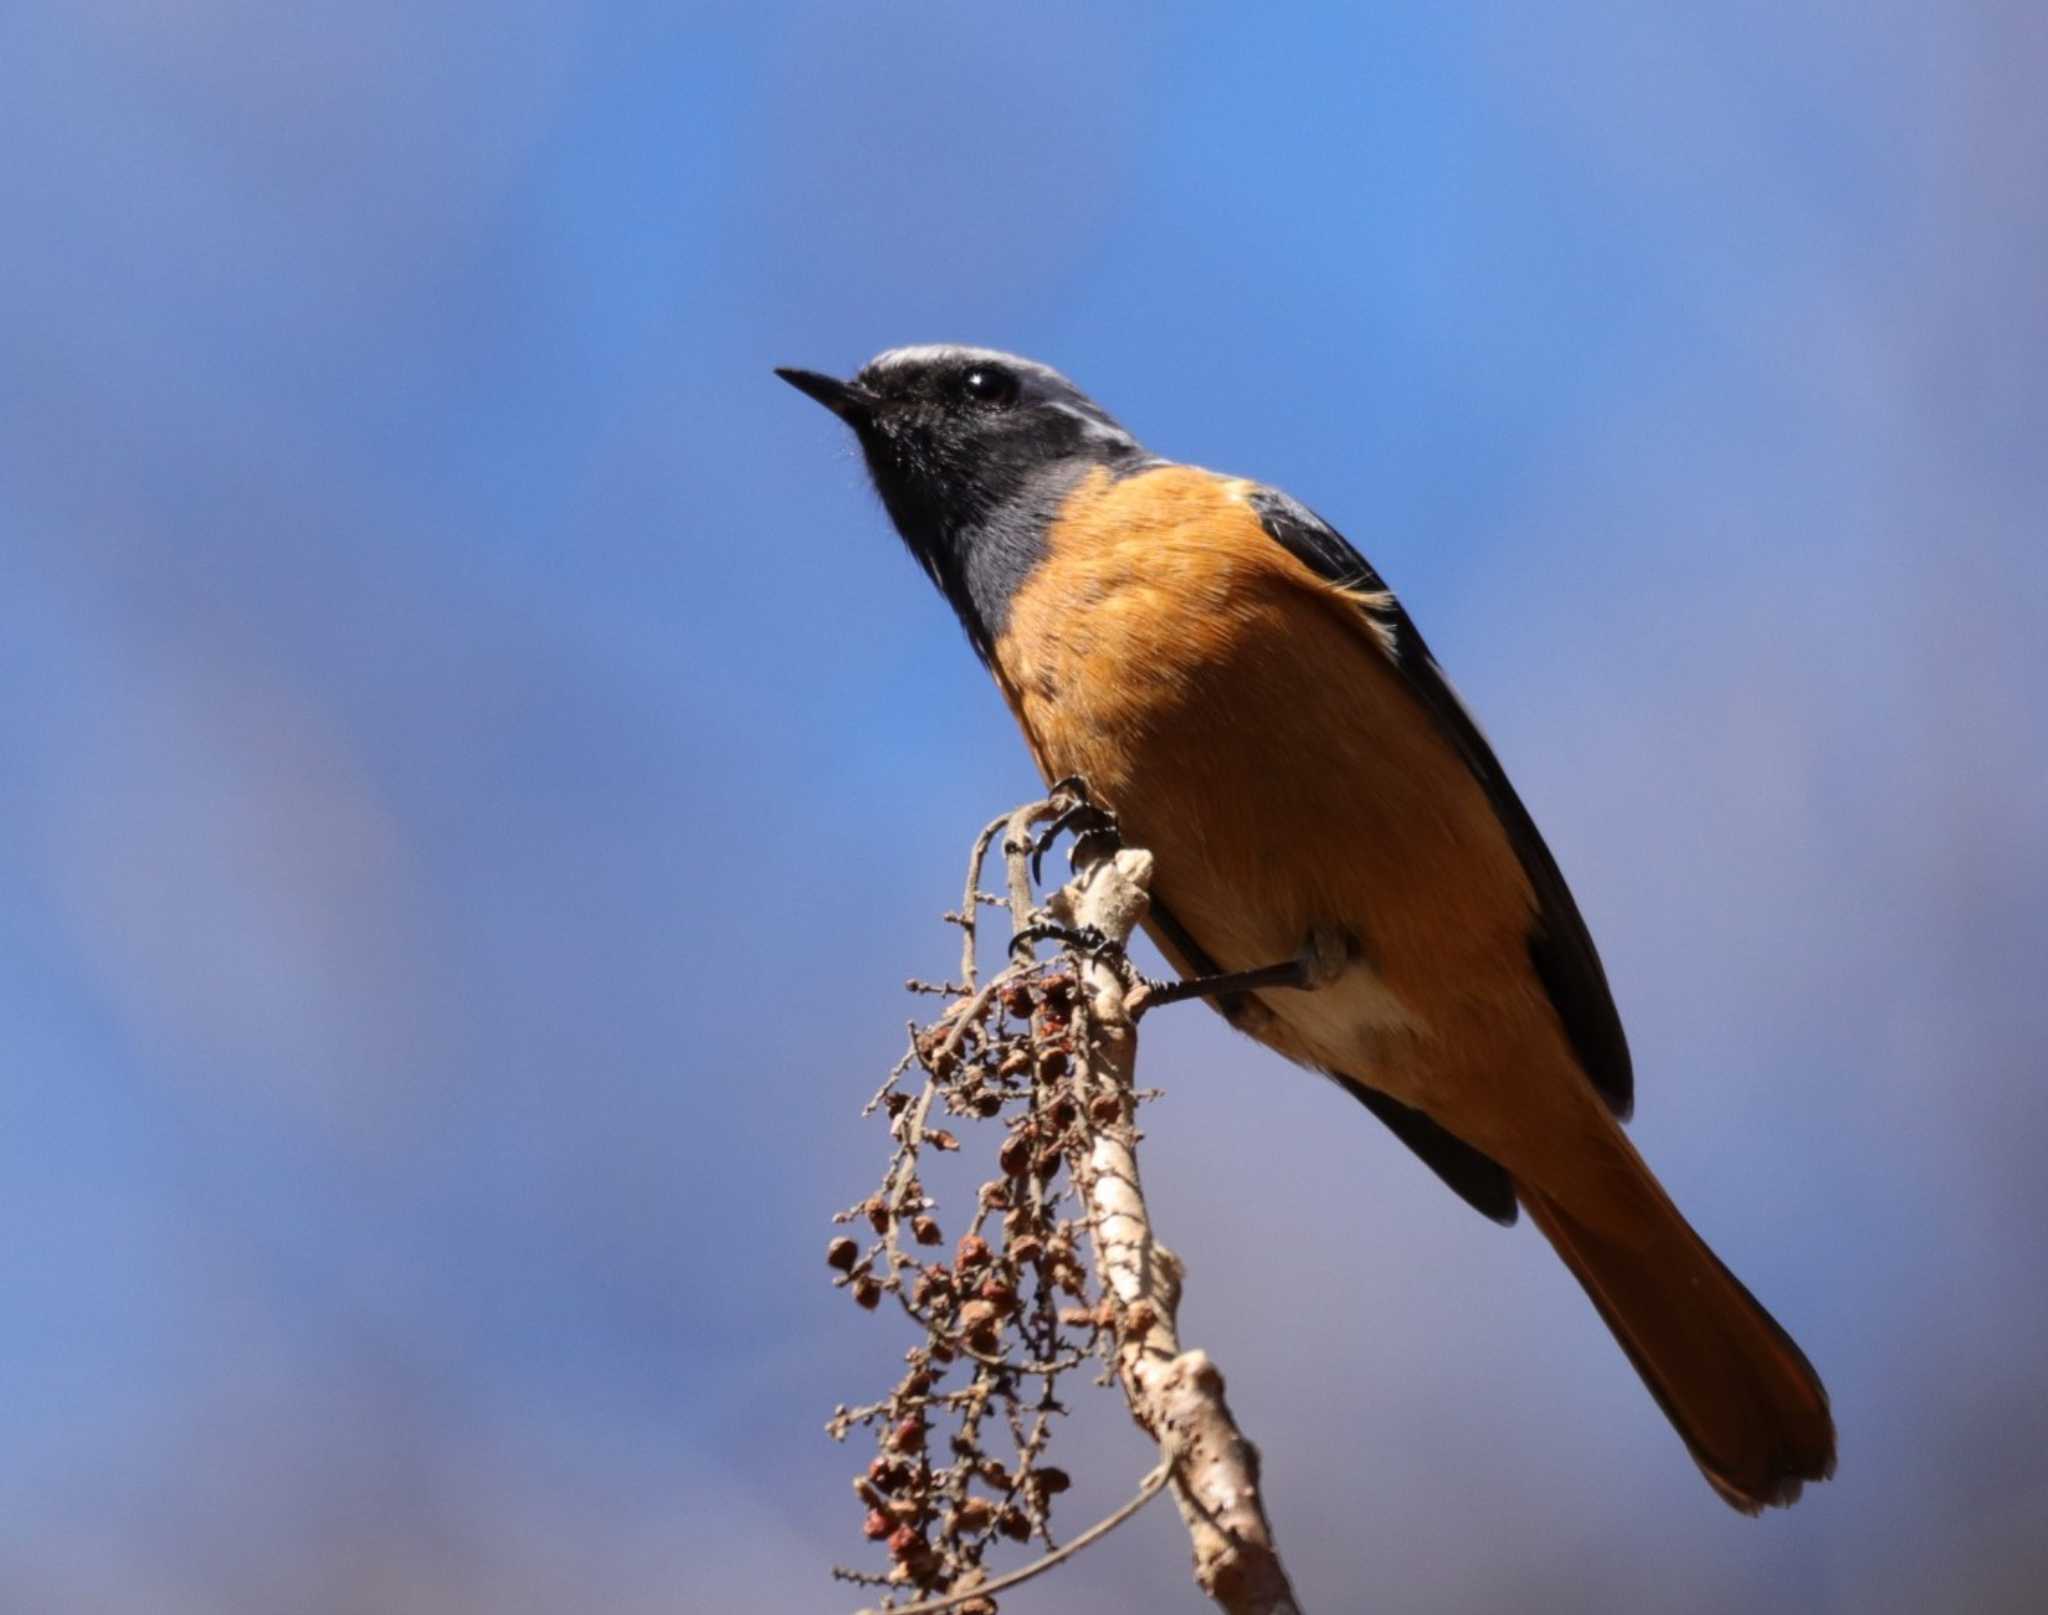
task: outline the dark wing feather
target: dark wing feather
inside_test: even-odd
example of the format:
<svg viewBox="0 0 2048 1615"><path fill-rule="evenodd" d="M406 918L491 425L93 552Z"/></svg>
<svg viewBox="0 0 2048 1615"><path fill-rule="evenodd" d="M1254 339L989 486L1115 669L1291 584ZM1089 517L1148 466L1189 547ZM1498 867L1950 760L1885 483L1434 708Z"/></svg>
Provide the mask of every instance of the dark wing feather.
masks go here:
<svg viewBox="0 0 2048 1615"><path fill-rule="evenodd" d="M1361 1102L1427 1165L1444 1183L1487 1218L1505 1226L1517 1222L1518 1206L1513 1179L1499 1163L1440 1126L1422 1111L1406 1106L1380 1091L1341 1074L1332 1073L1337 1083Z"/></svg>
<svg viewBox="0 0 2048 1615"><path fill-rule="evenodd" d="M1268 534L1320 575L1349 589L1384 597L1371 614L1391 635L1392 655L1407 684L1483 786L1517 854L1535 896L1536 910L1528 942L1531 960L1583 1070L1615 1115L1626 1120L1633 1102L1632 1068L1626 1041L1597 952L1558 867L1482 734L1450 687L1413 624L1372 567L1340 534L1309 510L1275 490L1260 489L1252 499Z"/></svg>

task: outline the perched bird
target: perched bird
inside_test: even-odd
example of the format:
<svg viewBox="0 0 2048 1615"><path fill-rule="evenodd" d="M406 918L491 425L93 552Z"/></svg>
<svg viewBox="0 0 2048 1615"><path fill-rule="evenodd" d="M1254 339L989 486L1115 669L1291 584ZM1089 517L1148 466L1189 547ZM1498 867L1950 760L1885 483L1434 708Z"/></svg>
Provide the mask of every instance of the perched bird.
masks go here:
<svg viewBox="0 0 2048 1615"><path fill-rule="evenodd" d="M1150 932L1174 965L1258 1041L1337 1080L1482 1214L1510 1224L1522 1206L1571 1269L1717 1492L1740 1511L1787 1503L1833 1470L1835 1440L1825 1389L1800 1349L1686 1222L1621 1129L1633 1099L1630 1056L1599 957L1558 868L1487 744L1394 595L1343 536L1283 492L1155 457L1063 376L1035 362L980 348L923 345L884 352L848 382L793 368L776 372L852 427L889 515L995 677L1048 781L1076 775L1157 863Z"/></svg>

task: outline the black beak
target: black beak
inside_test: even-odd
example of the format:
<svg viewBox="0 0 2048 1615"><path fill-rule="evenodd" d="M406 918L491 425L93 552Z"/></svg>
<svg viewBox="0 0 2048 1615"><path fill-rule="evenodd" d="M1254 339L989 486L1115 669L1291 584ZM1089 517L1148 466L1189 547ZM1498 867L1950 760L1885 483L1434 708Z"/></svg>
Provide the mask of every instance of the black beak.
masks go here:
<svg viewBox="0 0 2048 1615"><path fill-rule="evenodd" d="M775 374L850 424L859 424L870 417L873 401L866 390L822 374L795 368L776 367Z"/></svg>

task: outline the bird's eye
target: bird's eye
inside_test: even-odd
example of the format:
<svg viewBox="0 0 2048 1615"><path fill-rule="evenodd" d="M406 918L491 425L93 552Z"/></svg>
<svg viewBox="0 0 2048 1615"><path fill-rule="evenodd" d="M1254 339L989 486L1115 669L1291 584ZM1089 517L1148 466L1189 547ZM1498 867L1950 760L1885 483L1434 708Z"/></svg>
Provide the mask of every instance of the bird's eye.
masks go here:
<svg viewBox="0 0 2048 1615"><path fill-rule="evenodd" d="M978 366L965 372L960 383L962 393L969 399L980 404L998 406L1013 402L1017 395L1018 385L1015 375L1003 368L992 366Z"/></svg>

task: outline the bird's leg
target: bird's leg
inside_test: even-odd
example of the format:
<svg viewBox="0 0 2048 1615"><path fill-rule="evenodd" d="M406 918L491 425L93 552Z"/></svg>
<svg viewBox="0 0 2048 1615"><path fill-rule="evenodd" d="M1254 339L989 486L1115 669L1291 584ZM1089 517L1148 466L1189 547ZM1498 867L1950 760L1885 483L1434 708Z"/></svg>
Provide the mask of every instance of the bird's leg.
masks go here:
<svg viewBox="0 0 2048 1615"><path fill-rule="evenodd" d="M1194 998L1216 998L1229 1014L1230 1000L1251 992L1275 988L1314 990L1335 981L1355 951L1351 937L1333 928L1320 925L1312 930L1301 951L1292 959L1247 970L1207 973L1168 983L1148 983L1147 1007Z"/></svg>
<svg viewBox="0 0 2048 1615"><path fill-rule="evenodd" d="M1307 962L1299 958L1244 971L1225 972L1152 984L1146 1000L1148 1007L1196 998L1223 998L1274 987L1306 989L1314 985Z"/></svg>

